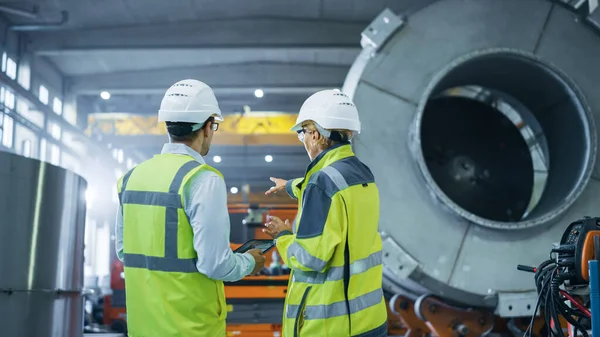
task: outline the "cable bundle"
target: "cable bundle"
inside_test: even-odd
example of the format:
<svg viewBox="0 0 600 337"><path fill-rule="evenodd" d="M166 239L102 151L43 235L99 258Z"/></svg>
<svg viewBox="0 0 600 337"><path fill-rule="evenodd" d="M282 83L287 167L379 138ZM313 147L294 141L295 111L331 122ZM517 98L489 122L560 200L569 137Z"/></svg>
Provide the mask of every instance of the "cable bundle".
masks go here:
<svg viewBox="0 0 600 337"><path fill-rule="evenodd" d="M560 321L559 316L563 316L575 329L575 335L579 330L584 337L589 337L586 327L581 323L581 319L587 319L591 317L590 311L578 302L567 292L559 288L567 280L571 279L574 275L569 269L574 263L573 258L561 258L557 257L543 262L539 267L531 270L535 272L535 281L538 294L538 298L533 316L529 327L524 336L532 336L532 327L538 308L542 307L546 324L546 328L550 336L555 337L564 337L564 333ZM569 300L575 308L569 307L564 301ZM552 327L550 322L553 322Z"/></svg>

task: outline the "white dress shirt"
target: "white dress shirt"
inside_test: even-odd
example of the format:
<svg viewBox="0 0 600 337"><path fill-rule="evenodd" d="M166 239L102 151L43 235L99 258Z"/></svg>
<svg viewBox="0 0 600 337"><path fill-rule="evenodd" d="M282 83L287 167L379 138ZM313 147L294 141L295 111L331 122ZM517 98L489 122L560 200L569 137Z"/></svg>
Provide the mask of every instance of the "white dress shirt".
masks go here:
<svg viewBox="0 0 600 337"><path fill-rule="evenodd" d="M213 171L202 170L191 178L184 188L184 210L193 229L193 244L198 256L196 265L199 272L215 280L230 281L237 281L250 274L255 266L255 260L249 253L239 254L233 253L230 247L230 220L227 205L227 197L225 181ZM201 164L206 164L202 156L184 144L168 143L163 146L162 153L181 154L189 155ZM123 262L123 222L121 205L119 206L116 222L116 232L115 245L118 258Z"/></svg>

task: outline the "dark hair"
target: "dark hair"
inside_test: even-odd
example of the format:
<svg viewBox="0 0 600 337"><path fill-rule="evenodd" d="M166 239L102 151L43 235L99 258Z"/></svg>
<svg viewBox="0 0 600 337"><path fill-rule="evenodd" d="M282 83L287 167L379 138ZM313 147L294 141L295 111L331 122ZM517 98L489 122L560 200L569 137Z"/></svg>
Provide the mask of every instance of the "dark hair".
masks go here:
<svg viewBox="0 0 600 337"><path fill-rule="evenodd" d="M214 117L210 117L207 121L205 121L201 128L194 131L192 127L198 123L178 122L166 122L167 130L170 137L171 141L178 142L189 142L194 141L199 134L206 126L210 122L214 122Z"/></svg>

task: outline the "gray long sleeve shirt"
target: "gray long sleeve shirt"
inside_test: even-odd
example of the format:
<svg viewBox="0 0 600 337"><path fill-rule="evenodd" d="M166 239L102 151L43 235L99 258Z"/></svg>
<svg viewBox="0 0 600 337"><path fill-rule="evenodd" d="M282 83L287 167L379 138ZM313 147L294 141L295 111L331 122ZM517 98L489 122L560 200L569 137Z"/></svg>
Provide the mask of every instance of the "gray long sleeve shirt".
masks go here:
<svg viewBox="0 0 600 337"><path fill-rule="evenodd" d="M196 264L198 271L212 279L226 281L236 281L250 274L255 266L254 258L248 253L241 254L233 253L230 247L230 222L227 205L227 195L225 182L220 176L211 171L202 170L191 178L184 188L184 210L193 229L193 244L198 256L198 260ZM183 154L191 156L201 164L206 164L202 156L184 144L166 143L162 149L162 153ZM118 258L123 262L123 222L121 206L117 212L115 245Z"/></svg>

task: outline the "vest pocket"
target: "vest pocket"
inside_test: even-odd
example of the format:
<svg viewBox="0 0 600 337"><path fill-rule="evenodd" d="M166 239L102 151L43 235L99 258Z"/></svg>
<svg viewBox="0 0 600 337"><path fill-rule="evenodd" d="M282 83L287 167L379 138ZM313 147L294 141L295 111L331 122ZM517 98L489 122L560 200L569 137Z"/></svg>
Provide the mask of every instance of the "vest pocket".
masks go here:
<svg viewBox="0 0 600 337"><path fill-rule="evenodd" d="M227 314L227 308L224 290L224 284L222 281L218 281L217 283L216 281L217 294L218 312L218 316L220 320L224 320L226 318Z"/></svg>
<svg viewBox="0 0 600 337"><path fill-rule="evenodd" d="M303 295L297 311L295 320L294 329L294 337L298 337L299 334L302 327L304 323L305 308L306 304L306 299L309 292L312 286L308 286Z"/></svg>

